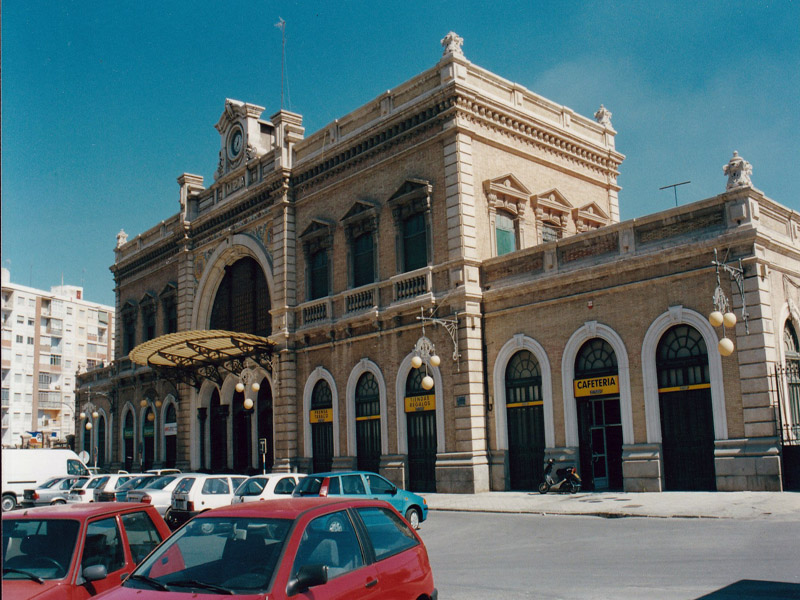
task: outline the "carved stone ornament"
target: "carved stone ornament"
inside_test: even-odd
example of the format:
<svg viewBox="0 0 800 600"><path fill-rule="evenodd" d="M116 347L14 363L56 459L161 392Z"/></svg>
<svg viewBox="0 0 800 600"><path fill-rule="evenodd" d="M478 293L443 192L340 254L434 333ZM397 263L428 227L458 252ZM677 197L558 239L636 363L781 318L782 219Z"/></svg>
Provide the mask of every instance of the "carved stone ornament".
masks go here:
<svg viewBox="0 0 800 600"><path fill-rule="evenodd" d="M128 235L121 229L119 233L117 234L116 238L117 242L116 247L119 248L126 244L128 239Z"/></svg>
<svg viewBox="0 0 800 600"><path fill-rule="evenodd" d="M463 39L454 32L450 31L441 41L441 43L444 48L443 56L451 55L460 56L464 56L462 49Z"/></svg>
<svg viewBox="0 0 800 600"><path fill-rule="evenodd" d="M214 175L215 179L221 177L224 173L224 158L223 153L220 149L219 153L219 157L217 170L216 170Z"/></svg>
<svg viewBox="0 0 800 600"><path fill-rule="evenodd" d="M752 172L752 167L750 163L739 156L737 151L734 151L733 155L728 164L723 166L723 173L728 176L726 190L743 187L752 187L752 183L750 179Z"/></svg>
<svg viewBox="0 0 800 600"><path fill-rule="evenodd" d="M612 113L601 104L600 108L596 112L594 115L595 118L598 123L604 126L611 127L611 121Z"/></svg>

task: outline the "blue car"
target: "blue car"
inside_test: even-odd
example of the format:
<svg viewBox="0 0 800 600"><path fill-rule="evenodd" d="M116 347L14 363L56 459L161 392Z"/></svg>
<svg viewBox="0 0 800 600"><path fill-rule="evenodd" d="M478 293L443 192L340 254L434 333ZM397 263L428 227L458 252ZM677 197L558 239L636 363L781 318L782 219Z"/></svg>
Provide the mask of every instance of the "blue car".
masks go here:
<svg viewBox="0 0 800 600"><path fill-rule="evenodd" d="M391 504L415 529L419 529L420 523L427 518L428 508L426 500L417 494L399 488L383 477L375 473L362 471L340 472L317 473L309 475L300 481L293 493L294 497L309 496L318 496L368 498L383 500Z"/></svg>

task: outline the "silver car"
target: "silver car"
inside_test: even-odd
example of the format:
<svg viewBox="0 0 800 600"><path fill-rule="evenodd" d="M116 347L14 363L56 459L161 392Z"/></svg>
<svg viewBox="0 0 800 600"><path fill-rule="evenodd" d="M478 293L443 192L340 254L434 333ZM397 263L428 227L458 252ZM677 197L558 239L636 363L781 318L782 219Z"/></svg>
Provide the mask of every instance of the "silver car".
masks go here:
<svg viewBox="0 0 800 600"><path fill-rule="evenodd" d="M187 477L195 477L200 474L195 473L187 473L183 474L169 474L150 481L143 488L130 490L127 497L127 502L143 502L148 503L154 506L160 515L164 516L171 503L172 493L178 485L181 480Z"/></svg>
<svg viewBox="0 0 800 600"><path fill-rule="evenodd" d="M44 506L52 504L66 504L69 492L75 484L88 480L88 477L68 476L66 477L59 477L49 480L36 489L25 489L21 506L27 508L38 506Z"/></svg>

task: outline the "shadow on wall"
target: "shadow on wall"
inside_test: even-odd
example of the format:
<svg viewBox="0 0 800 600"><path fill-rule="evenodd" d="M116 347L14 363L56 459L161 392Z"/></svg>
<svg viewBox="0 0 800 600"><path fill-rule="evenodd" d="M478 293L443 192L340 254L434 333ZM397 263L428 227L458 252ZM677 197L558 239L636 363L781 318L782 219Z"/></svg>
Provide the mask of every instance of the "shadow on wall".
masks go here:
<svg viewBox="0 0 800 600"><path fill-rule="evenodd" d="M800 584L754 580L740 580L740 581L698 598L697 600L795 600L800 600Z"/></svg>

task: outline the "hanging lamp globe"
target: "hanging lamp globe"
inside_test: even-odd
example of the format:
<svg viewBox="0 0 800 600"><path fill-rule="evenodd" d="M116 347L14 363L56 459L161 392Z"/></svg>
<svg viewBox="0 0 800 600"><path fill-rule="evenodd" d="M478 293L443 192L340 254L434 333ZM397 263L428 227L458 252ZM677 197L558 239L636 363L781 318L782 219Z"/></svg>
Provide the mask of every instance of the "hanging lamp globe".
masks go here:
<svg viewBox="0 0 800 600"><path fill-rule="evenodd" d="M250 410L252 409L254 404L252 399L248 398L246 398L243 403L245 410Z"/></svg>
<svg viewBox="0 0 800 600"><path fill-rule="evenodd" d="M93 419L97 419L99 417L99 413L97 411L93 411L92 414Z"/></svg>
<svg viewBox="0 0 800 600"><path fill-rule="evenodd" d="M431 356L430 361L430 362L433 367L437 367L440 365L441 361L440 357L435 354Z"/></svg>
<svg viewBox="0 0 800 600"><path fill-rule="evenodd" d="M434 383L433 378L428 375L426 375L422 380L421 384L423 388L423 389L428 390L432 389L434 385Z"/></svg>
<svg viewBox="0 0 800 600"><path fill-rule="evenodd" d="M416 369L420 368L422 364L422 360L420 356L416 355L412 357L411 362L412 367Z"/></svg>
<svg viewBox="0 0 800 600"><path fill-rule="evenodd" d="M725 357L729 356L733 353L734 349L734 344L730 339L726 338L722 338L719 342L718 347L720 354Z"/></svg>
<svg viewBox="0 0 800 600"><path fill-rule="evenodd" d="M712 311L709 316L708 319L711 325L715 327L719 327L723 322L723 318L724 320L723 314L719 311Z"/></svg>
<svg viewBox="0 0 800 600"><path fill-rule="evenodd" d="M240 381L236 383L235 388L236 392L241 393L243 392L245 388L244 384Z"/></svg>
<svg viewBox="0 0 800 600"><path fill-rule="evenodd" d="M91 430L93 426L91 422L87 422L85 426L86 430Z"/></svg>
<svg viewBox="0 0 800 600"><path fill-rule="evenodd" d="M260 389L260 385L258 382L254 382L253 384L252 382L251 389L254 390L252 391L257 393Z"/></svg>
<svg viewBox="0 0 800 600"><path fill-rule="evenodd" d="M80 412L79 417L82 421L83 420L86 418L86 413L84 412Z"/></svg>
<svg viewBox="0 0 800 600"><path fill-rule="evenodd" d="M147 406L147 400L143 399L140 402L140 406L143 408Z"/></svg>
<svg viewBox="0 0 800 600"><path fill-rule="evenodd" d="M726 312L723 317L723 323L726 328L733 328L737 321L736 315L732 312Z"/></svg>
<svg viewBox="0 0 800 600"><path fill-rule="evenodd" d="M147 414L147 419L149 422L153 422L155 419L155 415L151 412Z"/></svg>

